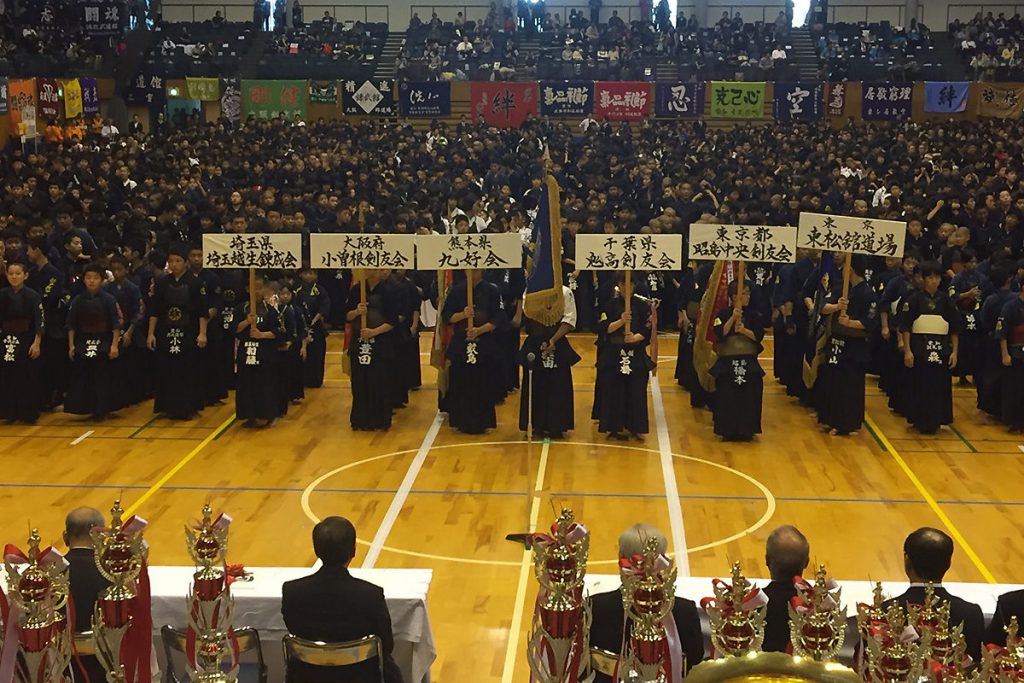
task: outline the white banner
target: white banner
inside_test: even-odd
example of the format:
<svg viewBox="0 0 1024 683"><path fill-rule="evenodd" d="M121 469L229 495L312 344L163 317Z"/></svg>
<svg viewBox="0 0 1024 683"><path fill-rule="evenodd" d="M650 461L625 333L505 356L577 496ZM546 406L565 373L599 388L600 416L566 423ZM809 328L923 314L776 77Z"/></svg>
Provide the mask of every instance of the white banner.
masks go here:
<svg viewBox="0 0 1024 683"><path fill-rule="evenodd" d="M518 233L493 234L415 235L417 270L482 269L522 268L523 248L522 239Z"/></svg>
<svg viewBox="0 0 1024 683"><path fill-rule="evenodd" d="M831 251L883 256L893 256L898 257L903 255L906 235L906 222L810 213L800 213L798 247Z"/></svg>
<svg viewBox="0 0 1024 683"><path fill-rule="evenodd" d="M398 234L310 234L310 265L314 268L407 269L414 268L414 244L415 236Z"/></svg>
<svg viewBox="0 0 1024 683"><path fill-rule="evenodd" d="M203 244L204 266L210 268L249 268L272 269L296 269L302 265L301 235L297 234L208 234L203 236Z"/></svg>
<svg viewBox="0 0 1024 683"><path fill-rule="evenodd" d="M721 225L699 223L690 225L688 253L690 259L707 260L728 260L773 263L793 263L796 259L797 228L787 226L755 226Z"/></svg>
<svg viewBox="0 0 1024 683"><path fill-rule="evenodd" d="M576 267L582 270L620 270L669 271L682 270L682 236L674 234L648 235L632 235L578 234L576 238Z"/></svg>

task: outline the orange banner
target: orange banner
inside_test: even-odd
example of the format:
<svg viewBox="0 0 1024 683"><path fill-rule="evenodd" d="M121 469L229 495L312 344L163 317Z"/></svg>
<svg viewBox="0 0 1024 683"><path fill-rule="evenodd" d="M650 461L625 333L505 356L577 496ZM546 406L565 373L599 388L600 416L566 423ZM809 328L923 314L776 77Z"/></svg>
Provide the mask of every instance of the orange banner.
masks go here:
<svg viewBox="0 0 1024 683"><path fill-rule="evenodd" d="M8 87L9 109L12 126L12 130L17 131L20 123L22 122L22 110L28 107L35 109L37 104L35 79L29 79L25 80L10 80Z"/></svg>

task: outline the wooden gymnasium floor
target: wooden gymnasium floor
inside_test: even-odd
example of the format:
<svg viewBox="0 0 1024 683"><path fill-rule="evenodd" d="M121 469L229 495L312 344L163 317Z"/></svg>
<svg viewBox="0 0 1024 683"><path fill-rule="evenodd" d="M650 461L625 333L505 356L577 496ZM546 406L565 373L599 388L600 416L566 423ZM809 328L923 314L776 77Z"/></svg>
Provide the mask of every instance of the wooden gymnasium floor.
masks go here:
<svg viewBox="0 0 1024 683"><path fill-rule="evenodd" d="M750 577L764 577L763 546L769 531L781 523L797 523L812 541L812 562L824 562L839 579L903 579L901 544L906 533L924 524L948 529L958 541L950 580L1024 582L1020 568L1024 553L1024 444L1001 428L982 424L974 407L974 389L956 389L956 426L933 437L918 436L886 409L884 399L869 379L867 410L872 427L848 438L829 437L781 391L770 375L771 344L767 347L764 433L755 443L721 444L712 436L709 411L695 411L673 378L676 336L664 335L658 389L651 392L651 432L641 444L608 443L589 419L594 375L592 335L573 335L573 343L585 358L575 369L577 430L565 441L528 447L517 427L518 395L499 408L499 428L483 437L462 436L435 424L435 371L424 366L424 385L387 433L353 433L348 429L349 391L341 370L340 335L331 336L328 381L274 429L251 432L234 423L231 404L205 411L199 420L185 424L152 418L150 403L123 412L119 418L97 425L62 414L44 416L37 427L0 426L1 498L0 541L23 543L30 524L39 527L46 542L59 542L63 514L83 503L107 510L116 496L152 522L147 534L154 564L188 564L181 526L207 503L234 516L230 560L251 565L311 565L314 561L309 536L314 517L338 514L352 518L362 538L355 566L433 568L430 612L439 653L432 677L441 683L526 681L523 651L535 586L523 563L523 550L503 540L506 533L549 525L559 505L571 506L592 531L592 572L614 573L615 540L621 529L641 519L656 525L687 550L681 568L696 576L723 575L737 558ZM666 475L679 490L667 498ZM420 341L425 352L431 339L425 332ZM427 449L433 423L436 440Z"/></svg>

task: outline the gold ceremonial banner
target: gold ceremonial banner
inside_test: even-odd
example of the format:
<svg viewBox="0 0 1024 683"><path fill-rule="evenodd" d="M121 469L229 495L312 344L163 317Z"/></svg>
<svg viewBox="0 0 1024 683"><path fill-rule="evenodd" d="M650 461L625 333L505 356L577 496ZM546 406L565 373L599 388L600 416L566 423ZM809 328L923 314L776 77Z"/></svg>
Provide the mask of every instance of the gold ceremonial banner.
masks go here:
<svg viewBox="0 0 1024 683"><path fill-rule="evenodd" d="M1020 118L1024 109L1024 86L1010 86L982 83L975 86L980 89L980 96L976 98L978 103L978 115L986 117L1007 118Z"/></svg>
<svg viewBox="0 0 1024 683"><path fill-rule="evenodd" d="M60 82L64 93L64 100L65 118L69 120L73 119L79 116L83 113L83 102L82 89L78 78Z"/></svg>

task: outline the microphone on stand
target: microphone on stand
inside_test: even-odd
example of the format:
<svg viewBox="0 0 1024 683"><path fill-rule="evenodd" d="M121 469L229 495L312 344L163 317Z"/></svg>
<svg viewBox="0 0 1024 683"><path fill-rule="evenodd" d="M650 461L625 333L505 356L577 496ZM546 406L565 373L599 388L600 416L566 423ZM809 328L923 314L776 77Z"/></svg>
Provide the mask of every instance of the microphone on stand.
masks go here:
<svg viewBox="0 0 1024 683"><path fill-rule="evenodd" d="M536 354L532 352L529 352L526 357L527 363L532 366L536 359Z"/></svg>

